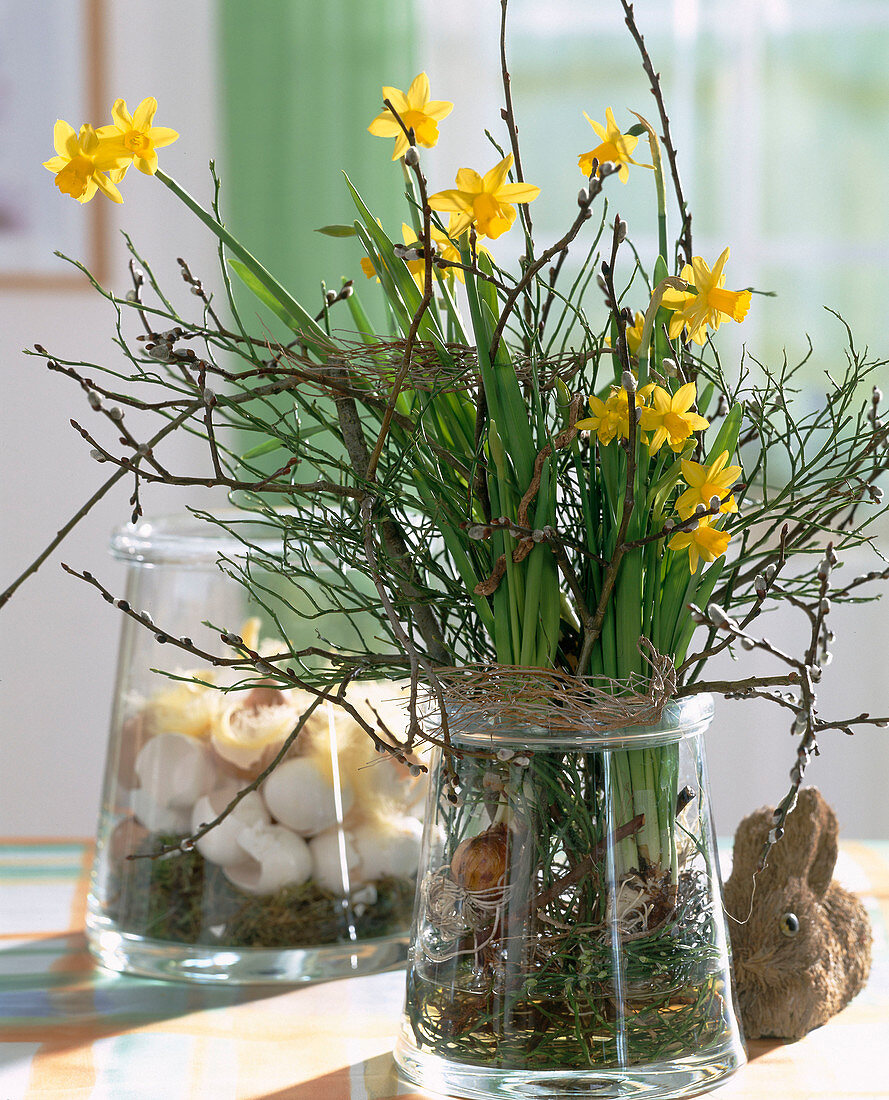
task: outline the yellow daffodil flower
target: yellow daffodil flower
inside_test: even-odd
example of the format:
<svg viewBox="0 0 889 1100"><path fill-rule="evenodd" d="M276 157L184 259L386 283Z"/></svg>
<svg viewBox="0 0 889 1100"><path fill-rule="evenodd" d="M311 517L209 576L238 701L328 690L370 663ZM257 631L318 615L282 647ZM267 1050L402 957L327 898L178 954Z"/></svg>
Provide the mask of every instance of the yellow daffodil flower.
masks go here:
<svg viewBox="0 0 889 1100"><path fill-rule="evenodd" d="M437 123L449 115L454 105L447 101L433 101L429 99L429 82L425 71L414 79L406 94L396 88L386 86L382 87L382 96L390 102L406 127L413 130L417 144L427 147L434 147L439 139ZM368 131L373 135L387 138L396 137L392 160L402 157L409 147L408 138L392 111L388 107L368 125Z"/></svg>
<svg viewBox="0 0 889 1100"><path fill-rule="evenodd" d="M725 553L730 540L730 534L712 527L712 522L716 517L706 516L701 518L696 529L690 532L681 532L673 536L668 543L668 548L674 551L688 550L690 573L696 573L700 560L708 563L714 561Z"/></svg>
<svg viewBox="0 0 889 1100"><path fill-rule="evenodd" d="M629 175L629 165L638 163L631 157L639 138L628 134L623 134L615 121L612 109L608 108L606 112L606 123L604 127L593 120L584 112L585 117L602 142L595 148L579 157L579 167L588 178L591 174L593 159L597 160L600 166L607 161L619 165L618 176L622 183L626 183Z"/></svg>
<svg viewBox="0 0 889 1100"><path fill-rule="evenodd" d="M691 411L696 399L696 389L694 381L684 385L674 394L659 386L653 386L651 407L643 407L641 415L641 426L645 431L653 433L648 445L649 454L654 454L667 440L674 453L682 451L692 433L707 428L710 424L705 418Z"/></svg>
<svg viewBox="0 0 889 1100"><path fill-rule="evenodd" d="M126 160L122 167L111 175L115 181L122 180L131 163L142 173L153 175L157 169L157 149L170 144L178 139L179 134L170 128L153 126L152 121L158 105L154 96L143 99L132 115L128 112L125 100L117 98L112 108L113 124L98 128L97 134L102 144L109 149L117 149Z"/></svg>
<svg viewBox="0 0 889 1100"><path fill-rule="evenodd" d="M474 223L478 234L494 239L509 229L517 216L514 203L530 203L540 194L540 188L529 184L505 182L514 160L511 153L483 176L471 169L461 167L456 176L457 188L446 190L430 196L428 202L431 209L455 214L449 225L450 236L459 236Z"/></svg>
<svg viewBox="0 0 889 1100"><path fill-rule="evenodd" d="M575 427L579 430L596 431L601 445L609 445L619 434L621 438L629 438L628 398L627 391L621 387L613 387L609 397L604 401L594 395L590 396L589 401L592 416L576 422ZM644 401L650 394L654 388L653 384L648 384L636 393L635 404L644 409Z"/></svg>
<svg viewBox="0 0 889 1100"><path fill-rule="evenodd" d="M641 341L644 324L644 314L638 311L634 314L634 324L626 327L625 334L629 353L634 356L637 355ZM604 341L606 346L611 347L611 340L610 335L606 335Z"/></svg>
<svg viewBox="0 0 889 1100"><path fill-rule="evenodd" d="M722 500L741 475L743 469L738 465L727 465L729 458L729 451L723 451L708 467L686 459L681 462L684 477L690 487L680 495L676 503L676 508L681 518L685 519L691 516L700 503L709 508L713 496ZM735 513L739 510L733 495L720 506L721 513Z"/></svg>
<svg viewBox="0 0 889 1100"><path fill-rule="evenodd" d="M55 174L55 184L63 194L67 194L83 203L90 201L98 189L114 202L122 203L122 197L116 186L103 172L120 166L124 158L115 151L103 146L95 130L88 123L82 126L79 134L64 120L58 119L54 128L54 144L57 155L42 165Z"/></svg>
<svg viewBox="0 0 889 1100"><path fill-rule="evenodd" d="M749 309L752 295L750 291L731 291L724 289L725 277L723 269L731 251L726 247L711 270L701 257L693 257L691 265L685 265L679 278L695 286L696 294L668 289L663 295L662 306L674 312L669 324L669 336L672 340L685 328L690 339L701 346L705 343L708 326L715 331L726 318L739 322L743 321Z"/></svg>

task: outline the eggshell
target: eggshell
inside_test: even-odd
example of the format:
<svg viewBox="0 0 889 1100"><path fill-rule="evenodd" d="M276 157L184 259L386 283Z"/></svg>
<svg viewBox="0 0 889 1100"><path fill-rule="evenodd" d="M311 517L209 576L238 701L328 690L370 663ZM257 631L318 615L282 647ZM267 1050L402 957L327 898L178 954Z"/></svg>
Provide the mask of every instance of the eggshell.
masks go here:
<svg viewBox="0 0 889 1100"><path fill-rule="evenodd" d="M243 862L224 869L224 873L234 885L248 893L257 894L271 894L289 886L302 884L309 879L312 869L312 859L306 841L288 829L277 825L267 825L259 821L244 828L239 835L238 842L247 857Z"/></svg>
<svg viewBox="0 0 889 1100"><path fill-rule="evenodd" d="M321 833L310 840L308 845L312 859L312 878L321 888L340 895L347 893L355 885L353 871L358 866L359 858L349 832L342 831L345 853L345 869L343 865L343 854L340 844L341 828L336 826Z"/></svg>
<svg viewBox="0 0 889 1100"><path fill-rule="evenodd" d="M273 694L270 688L255 688L249 694L239 693L221 709L212 727L211 740L215 752L223 759L238 768L249 770L277 751L295 727L299 718L299 710L281 691ZM263 691L269 693L264 699L256 694Z"/></svg>
<svg viewBox="0 0 889 1100"><path fill-rule="evenodd" d="M172 807L159 805L146 790L140 788L130 792L130 806L136 819L149 833L188 834L189 816L185 810Z"/></svg>
<svg viewBox="0 0 889 1100"><path fill-rule="evenodd" d="M255 791L251 791L239 802L231 813L196 842L196 847L204 858L216 864L226 866L244 862L245 851L239 842L239 837L249 827L258 823L269 826L270 818L260 795ZM220 788L198 799L192 812L191 825L193 834L203 825L215 819L237 794L238 787L233 785Z"/></svg>
<svg viewBox="0 0 889 1100"><path fill-rule="evenodd" d="M360 876L363 881L374 881L384 876L410 877L418 871L422 831L422 825L413 817L380 822L373 821L357 826L352 832L355 848L360 860Z"/></svg>
<svg viewBox="0 0 889 1100"><path fill-rule="evenodd" d="M323 773L318 761L310 757L298 757L284 761L275 769L265 782L262 789L263 797L270 813L277 821L305 837L314 836L336 824L338 815L332 782ZM342 812L344 817L353 806L354 796L351 784L344 778L341 784Z"/></svg>
<svg viewBox="0 0 889 1100"><path fill-rule="evenodd" d="M135 769L142 789L157 805L182 810L190 810L198 798L216 786L216 778L208 752L201 742L178 733L164 733L151 738L140 751L135 762Z"/></svg>
<svg viewBox="0 0 889 1100"><path fill-rule="evenodd" d="M209 670L180 670L179 674L185 677L194 677L194 681L182 681L171 689L159 692L147 700L143 712L152 732L156 734L175 732L198 739L206 738L221 706L222 696L212 685L214 673Z"/></svg>
<svg viewBox="0 0 889 1100"><path fill-rule="evenodd" d="M424 776L416 777L411 774L409 767L387 754L358 768L354 777L359 803L363 806L370 803L395 805L404 808L417 801L425 791Z"/></svg>

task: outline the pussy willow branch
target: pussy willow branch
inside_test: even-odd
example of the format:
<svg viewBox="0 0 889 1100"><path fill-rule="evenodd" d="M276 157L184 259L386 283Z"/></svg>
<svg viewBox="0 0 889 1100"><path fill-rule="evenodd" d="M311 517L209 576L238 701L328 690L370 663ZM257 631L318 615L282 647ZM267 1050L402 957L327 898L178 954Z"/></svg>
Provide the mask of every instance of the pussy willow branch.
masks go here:
<svg viewBox="0 0 889 1100"><path fill-rule="evenodd" d="M222 642L244 655L234 659L221 657L198 646L188 637L178 637L165 631L146 614L135 609L126 601L115 597L91 572L77 570L61 562L64 571L96 588L103 598L144 629L154 634L159 644L165 644L182 651L213 667L227 667L254 673L263 678L272 678L283 687L296 688L322 701L332 702L346 712L371 739L377 751L389 753L397 758L412 749L412 744L407 741L390 743L383 739L354 706L339 694L319 687L297 675L291 667L276 664L248 646L240 636L230 632L219 634ZM355 658L353 669L339 672L347 682L363 668L364 658ZM281 660L281 654L273 660Z"/></svg>
<svg viewBox="0 0 889 1100"><path fill-rule="evenodd" d="M312 714L324 700L323 696L317 695L305 710L273 759L256 777L237 792L219 814L209 822L205 822L196 830L172 844L159 845L155 850L147 853L132 853L127 856L127 860L149 859L154 860L175 852L189 852L196 843L225 820L248 794L258 789L265 780L285 758Z"/></svg>
<svg viewBox="0 0 889 1100"><path fill-rule="evenodd" d="M782 530L776 562L771 568L771 573L767 570L762 573L763 583L760 592L756 593L755 602L740 623L741 630L745 630L760 614L765 600L786 563L786 550L787 524ZM733 642L730 634L714 645L711 641L717 632L714 626L710 633L710 641L704 649L689 656L677 670L677 676L681 676L696 665L699 672L705 661L726 649Z"/></svg>
<svg viewBox="0 0 889 1100"><path fill-rule="evenodd" d="M564 251L577 236L585 223L591 216L591 204L602 189L602 181L596 177L591 180L584 201L579 203L579 212L573 224L564 237L542 253L540 257L531 263L524 269L522 277L509 294L503 306L491 341L490 358L493 363L504 330L511 314L521 294L526 290L537 274L555 256Z"/></svg>
<svg viewBox="0 0 889 1100"><path fill-rule="evenodd" d="M127 468L121 466L71 517L58 531L56 535L26 568L0 595L0 609L8 602L17 590L31 575L35 574L43 563L64 540L77 525L107 493L116 484L129 472ZM154 447L195 413L200 407L200 403L192 402L179 416L171 420L150 439L146 445L150 448Z"/></svg>
<svg viewBox="0 0 889 1100"><path fill-rule="evenodd" d="M506 33L508 0L500 0L501 12L499 46L500 50L501 76L504 93L505 106L501 116L506 125L514 158L515 177L518 182L525 182L518 136L518 131L512 99L511 88L511 78L508 70L506 48ZM529 261L533 260L533 232L531 216L526 203L520 206L520 216L526 236L527 257Z"/></svg>
<svg viewBox="0 0 889 1100"><path fill-rule="evenodd" d="M411 605L414 622L434 663L451 664L450 655L442 639L440 626L431 607L423 601L418 591L408 579L411 571L410 553L399 525L389 515L381 520L381 533L386 554L401 567L402 575L397 584L403 598ZM370 496L365 475L369 459L365 436L354 398L337 393L335 403L342 438L357 478L364 484L358 496L362 503ZM338 367L347 376L347 366Z"/></svg>
<svg viewBox="0 0 889 1100"><path fill-rule="evenodd" d="M650 87L657 106L662 128L661 139L665 149L670 167L671 176L682 223L682 227L677 243L681 246L686 264L692 262L691 214L683 192L678 167L676 150L672 140L669 117L667 113L660 83L660 76L655 70L643 38L635 21L634 12L634 5L626 0L620 0L625 14L625 22L640 53L644 70L650 81Z"/></svg>

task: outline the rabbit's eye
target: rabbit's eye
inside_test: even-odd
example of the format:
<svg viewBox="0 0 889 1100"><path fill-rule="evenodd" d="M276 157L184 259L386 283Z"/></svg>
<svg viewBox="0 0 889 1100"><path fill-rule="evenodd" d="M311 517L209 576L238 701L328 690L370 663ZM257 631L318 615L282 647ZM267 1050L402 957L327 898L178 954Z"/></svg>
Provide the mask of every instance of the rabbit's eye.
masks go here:
<svg viewBox="0 0 889 1100"><path fill-rule="evenodd" d="M780 930L785 936L792 937L796 935L800 929L800 923L798 918L793 912L787 912L780 918Z"/></svg>

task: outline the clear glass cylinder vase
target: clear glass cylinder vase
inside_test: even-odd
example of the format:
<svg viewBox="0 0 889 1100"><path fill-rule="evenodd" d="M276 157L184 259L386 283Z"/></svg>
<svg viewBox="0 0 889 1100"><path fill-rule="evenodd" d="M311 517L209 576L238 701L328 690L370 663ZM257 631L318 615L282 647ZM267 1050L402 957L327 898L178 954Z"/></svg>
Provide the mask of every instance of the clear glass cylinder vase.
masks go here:
<svg viewBox="0 0 889 1100"><path fill-rule="evenodd" d="M450 776L440 757L432 769L402 1027L395 1055L404 1075L427 1089L468 1097L680 1097L714 1088L746 1061L734 995L715 838L709 805L703 734L713 714L709 695L669 704L657 726L631 727L601 735L555 735L538 727L506 728L496 720L456 735L456 761Z"/></svg>
<svg viewBox="0 0 889 1100"><path fill-rule="evenodd" d="M315 709L273 773L257 783L315 697L202 661L169 643L184 636L207 654L236 655L219 637L231 631L264 655L318 645L318 595L267 569L268 555L281 554L281 538L264 544L268 529L239 526L240 538L186 514L120 528L112 537L112 554L127 563L126 604L149 615L153 628L124 619L105 779L87 918L90 951L108 968L156 977L211 982L304 981L372 972L402 962L406 954L420 846L424 781L414 760L376 754L369 739L343 711L324 703ZM397 732L400 713L391 685L358 685L349 697L355 707L381 710ZM344 647L356 643L355 625L342 616L325 629ZM239 792L253 786L224 820L192 844L187 839L223 812ZM252 602L243 581L248 572L254 589L263 593L263 607Z"/></svg>

